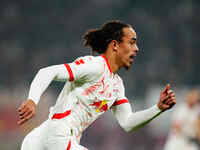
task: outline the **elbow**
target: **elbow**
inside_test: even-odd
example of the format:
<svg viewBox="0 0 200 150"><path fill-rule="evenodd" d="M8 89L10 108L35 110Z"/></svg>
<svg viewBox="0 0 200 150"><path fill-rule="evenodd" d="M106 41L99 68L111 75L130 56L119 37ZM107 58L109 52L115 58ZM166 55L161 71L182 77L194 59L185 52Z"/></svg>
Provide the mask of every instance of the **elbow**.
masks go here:
<svg viewBox="0 0 200 150"><path fill-rule="evenodd" d="M121 123L120 125L123 130L127 133L129 133L133 130L132 129L129 125L125 123Z"/></svg>
<svg viewBox="0 0 200 150"><path fill-rule="evenodd" d="M132 130L128 128L123 128L123 130L127 133L131 133Z"/></svg>
<svg viewBox="0 0 200 150"><path fill-rule="evenodd" d="M127 133L130 133L136 130L138 128L136 127L132 127L126 126L122 126L123 130Z"/></svg>
<svg viewBox="0 0 200 150"><path fill-rule="evenodd" d="M135 122L133 123L134 122L129 122L131 121L127 119L126 122L124 119L124 122L120 122L120 125L123 130L128 133L130 133L134 131L143 126L143 124L139 124Z"/></svg>
<svg viewBox="0 0 200 150"><path fill-rule="evenodd" d="M132 126L129 120L131 119L129 119L131 114L127 114L126 116L123 116L123 119L119 119L118 122L120 126L126 133L130 133L132 130L133 124Z"/></svg>

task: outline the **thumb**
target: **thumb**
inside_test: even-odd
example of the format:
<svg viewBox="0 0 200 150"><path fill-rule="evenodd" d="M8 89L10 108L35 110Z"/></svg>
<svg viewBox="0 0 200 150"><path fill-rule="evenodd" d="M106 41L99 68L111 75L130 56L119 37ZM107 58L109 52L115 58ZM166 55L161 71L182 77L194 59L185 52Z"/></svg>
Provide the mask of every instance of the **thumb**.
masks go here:
<svg viewBox="0 0 200 150"><path fill-rule="evenodd" d="M162 91L162 93L166 93L170 88L172 86L168 83Z"/></svg>

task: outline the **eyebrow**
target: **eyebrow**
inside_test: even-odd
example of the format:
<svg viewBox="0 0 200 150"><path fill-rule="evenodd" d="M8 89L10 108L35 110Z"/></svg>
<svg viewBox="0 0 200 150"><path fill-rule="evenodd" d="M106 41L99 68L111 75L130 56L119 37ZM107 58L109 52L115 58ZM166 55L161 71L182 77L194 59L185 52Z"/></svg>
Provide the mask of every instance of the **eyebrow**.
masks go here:
<svg viewBox="0 0 200 150"><path fill-rule="evenodd" d="M137 39L133 37L132 39L131 37L131 40L135 40L136 42Z"/></svg>

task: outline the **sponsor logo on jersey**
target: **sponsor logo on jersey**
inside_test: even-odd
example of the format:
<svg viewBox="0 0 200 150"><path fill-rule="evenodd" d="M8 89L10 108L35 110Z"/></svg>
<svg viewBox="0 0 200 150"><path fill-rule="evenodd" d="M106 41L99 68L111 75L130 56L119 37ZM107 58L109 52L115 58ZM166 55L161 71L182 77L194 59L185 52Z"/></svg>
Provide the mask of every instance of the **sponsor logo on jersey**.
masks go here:
<svg viewBox="0 0 200 150"><path fill-rule="evenodd" d="M96 112L101 112L109 110L108 109L107 100L102 100L104 101L94 101L92 105L91 103L90 106L95 106L96 108Z"/></svg>

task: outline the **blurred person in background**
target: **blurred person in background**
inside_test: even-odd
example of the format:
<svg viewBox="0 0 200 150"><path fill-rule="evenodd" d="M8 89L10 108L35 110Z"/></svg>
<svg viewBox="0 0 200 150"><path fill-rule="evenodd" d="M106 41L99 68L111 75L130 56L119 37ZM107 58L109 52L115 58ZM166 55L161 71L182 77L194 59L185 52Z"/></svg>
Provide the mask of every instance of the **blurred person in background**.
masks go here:
<svg viewBox="0 0 200 150"><path fill-rule="evenodd" d="M192 89L186 93L184 102L177 107L174 111L172 122L171 132L169 136L164 150L199 150L200 146L200 98L200 94L198 90L194 89Z"/></svg>
<svg viewBox="0 0 200 150"><path fill-rule="evenodd" d="M59 65L50 66L39 70L31 85L28 98L18 109L19 115L19 119L18 124L21 125L33 117L36 111L36 106L38 103L42 94L53 80L64 81L66 83L57 100L55 106L50 109L49 118L38 127L29 133L25 138L22 144L21 150L67 150L87 149L80 145L80 139L83 131L94 121L107 110L111 109L119 124L125 131L130 132L138 128L143 126L159 115L163 112L173 107L176 102L175 94L171 89L170 84L167 84L160 94L160 98L156 104L150 108L139 112L133 112L130 104L125 95L123 81L117 73L120 68L124 68L129 69L135 58L139 50L137 46L137 38L135 30L128 24L123 23L119 21L111 21L106 23L98 29L89 30L84 36L85 46L91 48L92 52L96 52L101 55L95 56L86 56L78 58L73 62Z"/></svg>
<svg viewBox="0 0 200 150"><path fill-rule="evenodd" d="M198 142L197 145L198 143L200 148L200 111L199 109L198 112L198 117L196 123L196 132L197 140L196 141ZM198 108L200 109L200 107Z"/></svg>

